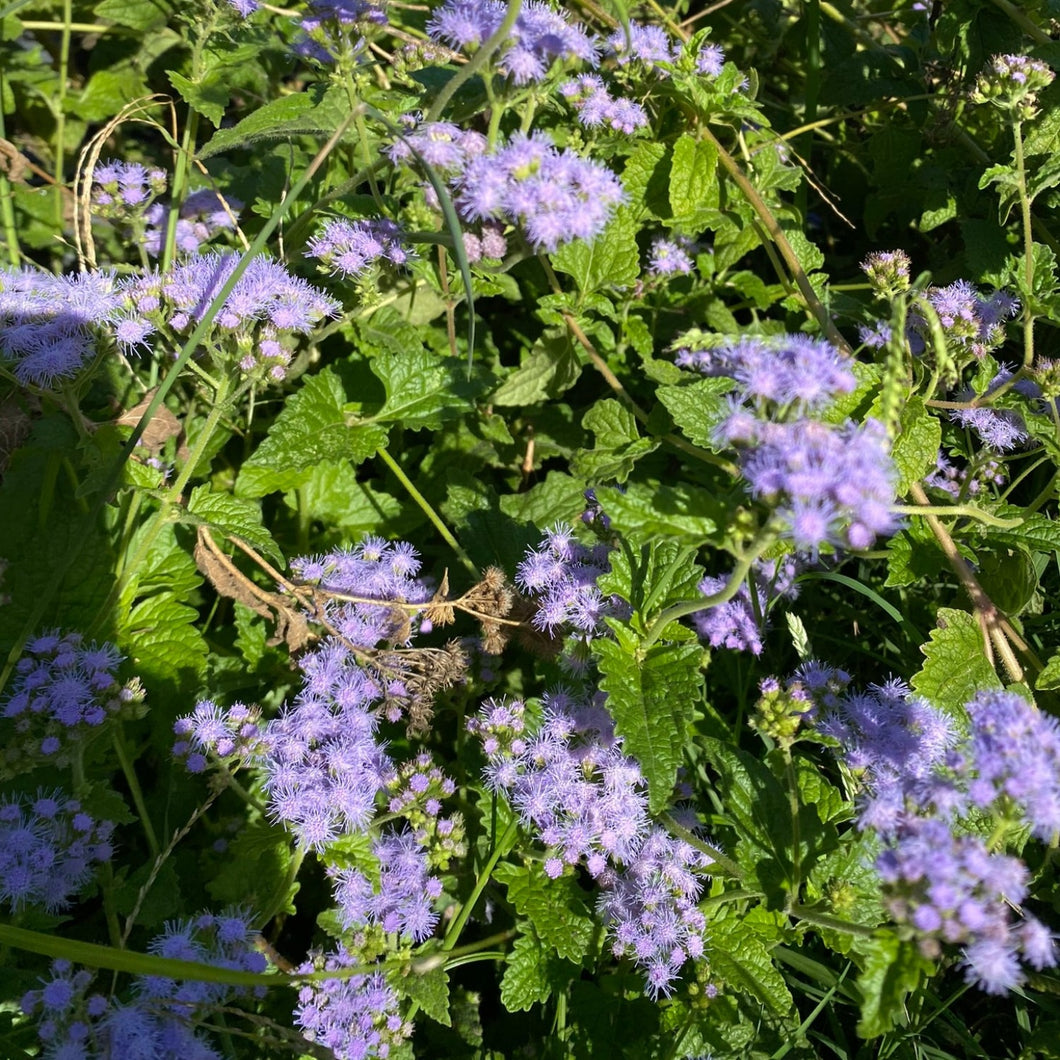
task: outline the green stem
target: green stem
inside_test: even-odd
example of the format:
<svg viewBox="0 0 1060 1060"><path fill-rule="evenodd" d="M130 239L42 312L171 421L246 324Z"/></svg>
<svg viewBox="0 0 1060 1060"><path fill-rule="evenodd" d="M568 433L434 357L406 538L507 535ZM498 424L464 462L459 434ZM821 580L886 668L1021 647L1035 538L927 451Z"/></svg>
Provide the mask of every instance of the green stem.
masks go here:
<svg viewBox="0 0 1060 1060"><path fill-rule="evenodd" d="M500 859L510 847L518 832L518 820L512 820L496 844L490 857L479 873L473 890L459 912L450 925L441 944L441 951L448 952L453 949L480 896L490 880L492 873Z"/></svg>
<svg viewBox="0 0 1060 1060"><path fill-rule="evenodd" d="M797 780L790 746L784 743L781 748L785 763L785 773L787 784L789 809L792 831L792 878L789 890L788 907L790 908L797 904L801 887L801 838L800 811Z"/></svg>
<svg viewBox="0 0 1060 1060"><path fill-rule="evenodd" d="M435 99L426 116L426 122L437 121L454 94L481 69L485 66L492 55L509 37L520 12L522 0L508 0L507 8L504 19L496 31L482 45L476 53L446 84Z"/></svg>
<svg viewBox="0 0 1060 1060"><path fill-rule="evenodd" d="M922 515L931 514L941 518L962 516L976 520L988 525L1006 529L1012 529L1021 525L1024 520L1020 518L1008 519L1000 518L971 505L956 504L943 506L927 505L896 505L892 508L896 513L911 515Z"/></svg>
<svg viewBox="0 0 1060 1060"><path fill-rule="evenodd" d="M168 271L174 259L176 246L176 234L179 212L184 200L190 162L195 146L199 121L199 115L197 111L189 109L188 115L180 148L175 159L166 231L160 267L163 273ZM157 367L153 365L153 371L157 371Z"/></svg>
<svg viewBox="0 0 1060 1060"><path fill-rule="evenodd" d="M455 553L474 579L479 579L479 570L433 507L415 486L401 467L384 447L378 450L378 454L435 527L443 539Z"/></svg>
<svg viewBox="0 0 1060 1060"><path fill-rule="evenodd" d="M1014 22L1018 25L1023 32L1038 44L1053 44L1052 38L1038 25L1009 0L991 0L995 7L1002 11Z"/></svg>
<svg viewBox="0 0 1060 1060"><path fill-rule="evenodd" d="M13 200L13 187L5 170L0 175L0 224L2 228L4 244L6 248L8 260L12 268L19 268L22 259L15 216ZM7 87L4 64L0 64L0 101L7 97ZM2 106L0 106L0 140L7 140L6 124ZM0 43L4 42L3 20L0 20Z"/></svg>
<svg viewBox="0 0 1060 1060"><path fill-rule="evenodd" d="M805 124L815 123L820 89L821 58L820 37L820 0L804 0L806 61L805 91L803 112ZM796 204L804 223L807 216L809 182L803 178L799 185ZM814 140L812 133L808 133L800 148L807 170L812 172L812 155Z"/></svg>
<svg viewBox="0 0 1060 1060"><path fill-rule="evenodd" d="M63 0L63 19L60 49L58 80L58 95L55 112L56 121L55 138L55 190L56 230L61 233L64 229L64 218L63 197L65 178L65 105L67 96L71 37L71 26L73 21L72 0Z"/></svg>
<svg viewBox="0 0 1060 1060"><path fill-rule="evenodd" d="M767 527L749 549L737 559L737 564L725 586L715 594L678 602L665 609L654 621L640 647L640 651L645 651L655 643L669 624L674 621L704 609L714 607L726 602L736 595L747 576L754 562L776 539L776 531Z"/></svg>
<svg viewBox="0 0 1060 1060"><path fill-rule="evenodd" d="M120 729L115 729L113 740L114 748L134 802L152 857L157 858L161 849L157 839L136 773L124 743L123 735Z"/></svg>
<svg viewBox="0 0 1060 1060"><path fill-rule="evenodd" d="M1024 351L1023 369L1029 369L1033 361L1034 353L1034 344L1033 331L1034 321L1032 299L1034 277L1033 230L1030 199L1028 195L1022 133L1022 124L1017 118L1013 123L1014 153L1023 232L1024 270L1025 293L1023 311Z"/></svg>

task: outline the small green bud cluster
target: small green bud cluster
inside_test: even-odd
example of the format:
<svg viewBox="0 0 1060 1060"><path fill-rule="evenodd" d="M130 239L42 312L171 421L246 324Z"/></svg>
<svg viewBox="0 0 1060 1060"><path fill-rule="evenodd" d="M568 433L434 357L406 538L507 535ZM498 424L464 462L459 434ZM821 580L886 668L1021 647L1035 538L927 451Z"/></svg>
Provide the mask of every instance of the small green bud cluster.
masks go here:
<svg viewBox="0 0 1060 1060"><path fill-rule="evenodd" d="M1034 117L1037 112L1037 93L1052 83L1055 73L1043 62L1026 56L1001 54L994 56L978 79L972 98L976 102L990 102L1002 109L1011 111L1018 120L1026 120Z"/></svg>

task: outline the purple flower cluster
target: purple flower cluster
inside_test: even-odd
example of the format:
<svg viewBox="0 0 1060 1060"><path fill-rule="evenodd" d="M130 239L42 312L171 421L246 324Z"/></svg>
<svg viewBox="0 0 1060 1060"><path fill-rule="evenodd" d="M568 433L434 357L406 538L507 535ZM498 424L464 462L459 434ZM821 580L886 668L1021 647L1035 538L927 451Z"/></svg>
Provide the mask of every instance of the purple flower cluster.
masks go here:
<svg viewBox="0 0 1060 1060"><path fill-rule="evenodd" d="M307 255L319 259L331 274L343 277L360 276L378 262L387 262L395 266L405 266L412 256L404 241L404 232L398 224L385 218L349 221L340 219L329 220L307 246Z"/></svg>
<svg viewBox="0 0 1060 1060"><path fill-rule="evenodd" d="M967 978L989 992L1004 993L1022 981L1021 959L1038 969L1058 963L1049 929L1028 913L1016 921L1014 912L1028 895L1029 875L1021 861L989 848L967 825L969 815L989 814L1010 826L1021 826L1050 843L1060 827L1060 725L1014 692L980 691L967 705L969 731L960 734L949 717L911 694L902 682L894 680L837 700L818 727L837 740L844 762L860 779L866 791L860 802L859 827L874 829L888 844L877 860L888 912L900 923L914 929L923 954L935 958L942 944L962 944Z"/></svg>
<svg viewBox="0 0 1060 1060"><path fill-rule="evenodd" d="M33 797L20 795L0 800L0 901L16 912L36 904L53 913L64 908L75 894L92 879L95 866L110 859L113 851L111 840L112 822L95 820L83 810L79 801L66 797L62 792L41 792Z"/></svg>
<svg viewBox="0 0 1060 1060"><path fill-rule="evenodd" d="M768 628L768 611L773 603L781 599L795 599L799 588L795 580L803 564L802 557L788 556L778 561L760 560L755 562L750 579L741 586L736 595L726 602L695 613L692 617L693 624L701 636L713 646L760 655L763 649L762 635ZM711 596L723 590L729 580L727 576L706 576L699 584L698 589L705 596Z"/></svg>
<svg viewBox="0 0 1060 1060"><path fill-rule="evenodd" d="M985 406L951 410L949 418L963 427L974 430L986 446L998 452L1004 452L1026 445L1031 439L1025 420L1018 410L1007 408L996 408ZM1014 377L1012 369L1003 365L990 382L983 396L988 397ZM1033 381L1024 379L1016 382L1010 389L1025 398L1036 399L1041 392ZM975 392L968 387L953 394L953 400L960 402L971 402L976 396Z"/></svg>
<svg viewBox="0 0 1060 1060"><path fill-rule="evenodd" d="M209 699L198 702L192 714L179 718L174 724L174 733L178 738L173 748L174 757L183 761L186 769L192 773L202 773L207 767L207 756L211 754L223 759L237 758L248 762L261 752L261 732L258 709L237 702L225 710Z"/></svg>
<svg viewBox="0 0 1060 1060"><path fill-rule="evenodd" d="M397 934L404 942L419 943L431 936L439 918L432 904L442 893L441 879L430 874L427 853L412 833L386 834L373 843L372 852L378 863L378 882L374 884L365 874L354 868L333 871L333 889L345 929L377 926L384 932Z"/></svg>
<svg viewBox="0 0 1060 1060"><path fill-rule="evenodd" d="M388 810L393 815L403 817L410 825L417 843L427 849L431 866L446 869L451 859L465 852L465 833L461 815L441 816L442 800L453 796L456 784L435 765L429 754L421 753L403 764L388 777L384 784Z"/></svg>
<svg viewBox="0 0 1060 1060"><path fill-rule="evenodd" d="M491 223L481 225L479 233L462 231L462 240L464 249L470 263L474 264L484 259L501 260L507 252L508 245L499 225Z"/></svg>
<svg viewBox="0 0 1060 1060"><path fill-rule="evenodd" d="M491 789L507 796L522 821L546 846L545 873L554 879L579 864L605 889L599 907L614 931L615 955L629 955L644 971L651 996L669 993L687 958L702 956L705 919L696 907L703 885L697 874L709 863L705 855L650 824L644 781L637 761L625 755L605 706L606 696L598 692L591 702L579 701L560 691L543 696L544 720L535 734L527 733L525 704L517 700L485 702L477 717L468 720L468 729L481 740L488 762L483 776Z"/></svg>
<svg viewBox="0 0 1060 1060"><path fill-rule="evenodd" d="M711 859L684 841L654 826L640 845L634 858L604 883L609 885L600 898L599 908L610 925L613 933L612 952L617 956L630 956L645 973L647 991L654 998L670 994L685 962L703 956L706 918L697 906L703 887L703 874Z"/></svg>
<svg viewBox="0 0 1060 1060"><path fill-rule="evenodd" d="M300 989L294 1018L307 1039L330 1049L338 1060L366 1060L371 1057L387 1058L391 1049L410 1037L412 1026L400 1017L398 996L381 971L313 981ZM360 963L357 956L344 949L305 962L297 971L304 973L319 971L339 971L355 967Z"/></svg>
<svg viewBox="0 0 1060 1060"><path fill-rule="evenodd" d="M608 48L616 57L620 66L635 60L639 61L649 67L659 62L673 62L678 54L663 28L653 25L647 25L631 21L628 26L628 37L626 27L618 27L607 39Z"/></svg>
<svg viewBox="0 0 1060 1060"><path fill-rule="evenodd" d="M92 176L91 200L93 211L97 216L125 219L141 215L154 199L165 191L168 183L165 172L157 167L148 167L138 163L121 161L113 159L95 166Z"/></svg>
<svg viewBox="0 0 1060 1060"><path fill-rule="evenodd" d="M499 70L519 85L543 79L555 61L570 59L596 65L597 45L581 26L571 23L564 11L556 11L540 0L527 0L522 6L514 24L493 60ZM447 0L432 15L426 26L430 38L458 49L476 50L500 28L506 13L506 4L499 0Z"/></svg>
<svg viewBox="0 0 1060 1060"><path fill-rule="evenodd" d="M230 292L215 319L213 341L225 356L234 356L244 373L273 381L283 380L292 357L293 337L309 333L319 322L338 313L339 304L300 278L292 276L282 265L261 256L252 261ZM179 336L188 333L197 324L234 271L240 259L234 254L206 254L189 260L166 273L145 274L126 289L126 308L115 332L120 343L130 347L144 343L153 332L168 329Z"/></svg>
<svg viewBox="0 0 1060 1060"><path fill-rule="evenodd" d="M569 150L558 150L545 132L517 133L504 148L472 158L458 180L457 206L467 220L498 220L523 225L532 248L553 251L562 243L578 238L591 240L603 230L615 209L625 198L621 184L610 170Z"/></svg>
<svg viewBox="0 0 1060 1060"><path fill-rule="evenodd" d="M310 0L308 14L297 23L305 37L295 45L295 52L326 66L332 66L339 60L358 62L363 58L365 51L364 33L372 26L386 26L388 19L383 8L370 0Z"/></svg>
<svg viewBox="0 0 1060 1060"><path fill-rule="evenodd" d="M560 93L574 106L579 122L589 128L604 126L629 135L648 124L648 116L643 107L634 101L623 97L612 97L600 76L592 74L585 74L560 85Z"/></svg>
<svg viewBox="0 0 1060 1060"><path fill-rule="evenodd" d="M236 222L235 217L243 206L242 202L232 197L224 198L211 189L200 189L191 193L180 206L175 231L175 245L178 251L190 255L198 253L201 245L221 231L234 229ZM143 244L148 254L155 258L160 255L165 238L168 221L168 208L155 202L144 212L144 219L148 224L143 237Z"/></svg>
<svg viewBox="0 0 1060 1060"><path fill-rule="evenodd" d="M994 55L978 79L973 99L977 102L990 102L1002 109L1013 111L1020 120L1028 120L1036 115L1037 93L1051 84L1055 77L1053 70L1044 62L1027 56L1010 54Z"/></svg>
<svg viewBox="0 0 1060 1060"><path fill-rule="evenodd" d="M87 970L77 970L66 960L56 960L51 967L51 977L22 997L21 1006L26 1016L39 1016L38 1034L47 1054L61 1060L111 1060L118 1057L149 1057L153 1060L219 1060L220 1054L195 1032L194 1022L201 1009L223 1005L246 990L202 981L178 981L160 976L139 976L134 982L135 999L126 1003L113 1002L101 993L88 993L95 976ZM265 958L253 948L254 933L242 911L230 910L218 915L204 914L190 921L172 923L148 946L152 954L259 974L267 968Z"/></svg>
<svg viewBox="0 0 1060 1060"><path fill-rule="evenodd" d="M518 566L515 579L517 587L537 600L538 609L533 618L534 627L551 632L568 625L580 633L592 634L600 628L606 616L620 617L624 612L622 603L617 597L605 597L596 586L597 579L610 570L609 547L601 543L589 547L578 542L570 528L558 524L546 532L536 550L530 550Z"/></svg>
<svg viewBox="0 0 1060 1060"><path fill-rule="evenodd" d="M82 634L53 631L31 639L17 664L11 693L2 706L3 717L13 720L17 739L8 741L6 758L30 756L37 762L40 755L49 758L53 766L64 763L61 753L65 743L81 738L143 697L135 682L122 688L115 673L123 658L112 644L85 643Z"/></svg>
<svg viewBox="0 0 1060 1060"><path fill-rule="evenodd" d="M11 363L13 374L20 383L47 389L75 376L96 353L99 336L108 332L121 303L121 295L113 276L102 271L58 276L31 268L18 270L0 269L0 359Z"/></svg>
<svg viewBox="0 0 1060 1060"><path fill-rule="evenodd" d="M649 274L657 277L692 273L694 266L692 255L696 249L696 243L688 237L676 235L672 238L658 237L653 240L649 257L648 270Z"/></svg>
<svg viewBox="0 0 1060 1060"><path fill-rule="evenodd" d="M761 409L771 406L803 412L825 408L839 395L852 392L857 384L851 362L829 343L798 334L788 334L781 336L744 338L720 347L694 350L686 347L678 350L675 361L678 366L697 370L707 376L729 377L737 382L741 400Z"/></svg>
<svg viewBox="0 0 1060 1060"><path fill-rule="evenodd" d="M1007 479L1005 466L995 459L977 463L974 468L959 468L940 450L936 460L936 469L924 478L925 485L941 490L955 497L975 496L985 487L992 485L1003 485Z"/></svg>
<svg viewBox="0 0 1060 1060"><path fill-rule="evenodd" d="M404 162L417 159L437 170L447 177L452 177L463 171L471 160L487 151L487 138L474 130L464 130L454 124L446 122L432 122L418 123L414 116L408 115L404 120L411 127L403 133L386 152L393 162Z"/></svg>
<svg viewBox="0 0 1060 1060"><path fill-rule="evenodd" d="M717 77L722 73L725 60L725 53L721 46L713 43L707 43L702 46L696 60L696 71L704 76Z"/></svg>

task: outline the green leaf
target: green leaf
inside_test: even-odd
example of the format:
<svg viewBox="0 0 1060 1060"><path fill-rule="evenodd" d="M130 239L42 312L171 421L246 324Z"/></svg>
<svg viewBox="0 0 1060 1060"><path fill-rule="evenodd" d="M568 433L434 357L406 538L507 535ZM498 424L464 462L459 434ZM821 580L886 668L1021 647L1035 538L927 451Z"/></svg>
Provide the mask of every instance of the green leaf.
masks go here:
<svg viewBox="0 0 1060 1060"><path fill-rule="evenodd" d="M507 407L511 406L524 407L558 395L575 384L581 373L581 363L566 331L550 330L540 337L518 368L510 374L491 396L492 405Z"/></svg>
<svg viewBox="0 0 1060 1060"><path fill-rule="evenodd" d="M292 489L302 484L313 467L322 461L347 460L356 464L374 455L387 441L386 428L376 423L347 426L346 396L338 376L328 367L314 376L304 378L299 389L288 398L283 409L256 450L244 463L236 485L236 494L246 497L260 497L275 491Z"/></svg>
<svg viewBox="0 0 1060 1060"><path fill-rule="evenodd" d="M665 146L657 141L641 141L626 161L622 176L623 186L633 206L642 206L650 216L661 218L669 213L668 186L670 165Z"/></svg>
<svg viewBox="0 0 1060 1060"><path fill-rule="evenodd" d="M919 482L935 467L941 441L941 424L937 417L931 414L920 397L914 396L907 403L900 416L900 429L893 446L892 455L899 474L897 494L903 497L913 485Z"/></svg>
<svg viewBox="0 0 1060 1060"><path fill-rule="evenodd" d="M220 125L229 102L231 93L230 88L214 70L195 82L174 70L167 70L166 73L175 89L190 107L205 117L216 126Z"/></svg>
<svg viewBox="0 0 1060 1060"><path fill-rule="evenodd" d="M995 514L1003 518L1019 518L1023 520L1019 526L1012 529L988 528L987 537L990 542L1047 553L1060 551L1060 522L1054 518L1036 513L1028 512L1017 506L1005 505L998 508Z"/></svg>
<svg viewBox="0 0 1060 1060"><path fill-rule="evenodd" d="M188 505L188 512L204 524L217 529L225 534L237 537L275 564L282 565L284 561L283 555L269 531L262 525L260 504L224 493L213 492L208 484L193 489Z"/></svg>
<svg viewBox="0 0 1060 1060"><path fill-rule="evenodd" d="M766 947L751 927L738 918L732 917L723 920L709 919L705 933L711 969L739 995L752 997L780 1016L791 1012L794 1002L783 977L774 965Z"/></svg>
<svg viewBox="0 0 1060 1060"><path fill-rule="evenodd" d="M1035 681L1036 690L1050 691L1060 688L1060 650L1049 658L1044 668Z"/></svg>
<svg viewBox="0 0 1060 1060"><path fill-rule="evenodd" d="M719 526L726 526L726 509L713 492L687 484L665 485L654 483L631 482L625 492L612 488L599 488L596 496L615 529L636 538L669 539L682 543L701 545L714 535Z"/></svg>
<svg viewBox="0 0 1060 1060"><path fill-rule="evenodd" d="M133 607L120 626L117 637L118 646L129 658L137 673L147 681L154 680L161 682L173 681L183 674L201 675L204 671L209 648L197 628L198 612L170 593L162 592L149 597Z"/></svg>
<svg viewBox="0 0 1060 1060"><path fill-rule="evenodd" d="M439 429L444 421L460 415L471 408L470 397L480 389L476 381L468 380L466 365L451 356L439 356L424 350L407 350L401 353L382 353L371 360L372 371L384 384L387 399L381 408L369 418L374 423L393 422L408 430Z"/></svg>
<svg viewBox="0 0 1060 1060"><path fill-rule="evenodd" d="M1007 549L979 550L978 555L979 567L977 577L985 592L1002 611L1011 616L1019 615L1030 603L1038 590L1038 575L1032 556L1020 548Z"/></svg>
<svg viewBox="0 0 1060 1060"><path fill-rule="evenodd" d="M449 1010L450 999L448 974L444 968L439 967L420 974L414 966L408 975L391 977L391 981L398 993L417 1003L425 1015L446 1027L453 1026Z"/></svg>
<svg viewBox="0 0 1060 1060"><path fill-rule="evenodd" d="M591 646L601 672L600 688L608 694L608 708L615 721L616 733L624 738L624 750L639 761L649 789L649 806L653 813L661 812L671 800L678 767L682 764L684 748L697 703L702 701L702 681L699 668L703 653L699 644L654 644L644 650L633 631L615 625L616 640L596 638Z"/></svg>
<svg viewBox="0 0 1060 1060"><path fill-rule="evenodd" d="M857 983L861 997L861 1016L857 1030L862 1038L873 1038L886 1033L907 1018L905 998L920 985L922 979L932 974L933 964L920 955L914 941L901 942L892 932L880 931L867 946L867 959Z"/></svg>
<svg viewBox="0 0 1060 1060"><path fill-rule="evenodd" d="M167 9L153 0L103 0L94 7L94 19L109 21L140 31L158 30L166 23Z"/></svg>
<svg viewBox="0 0 1060 1060"><path fill-rule="evenodd" d="M920 647L926 658L923 668L912 678L911 685L914 691L950 714L962 716L963 706L980 689L1003 687L984 652L982 632L974 616L964 611L943 608L938 610L937 627L931 632L928 643Z"/></svg>
<svg viewBox="0 0 1060 1060"><path fill-rule="evenodd" d="M207 881L206 888L212 898L220 904L242 904L258 911L270 911L275 915L295 912L294 900L300 884L291 881L290 872L293 856L290 838L282 827L259 820L242 825L218 863L220 869Z"/></svg>
<svg viewBox="0 0 1060 1060"><path fill-rule="evenodd" d="M539 861L522 867L509 863L501 863L494 872L494 879L506 886L508 898L520 916L526 917L543 943L561 957L576 963L581 961L589 950L597 928L582 891L572 876L549 879Z"/></svg>
<svg viewBox="0 0 1060 1060"><path fill-rule="evenodd" d="M658 387L656 394L686 438L694 444L710 451L719 451L712 437L715 429L728 412L725 396L734 386L732 380L721 378L707 378L684 385Z"/></svg>
<svg viewBox="0 0 1060 1060"><path fill-rule="evenodd" d="M289 94L269 102L254 111L231 128L218 130L213 136L197 153L202 159L241 148L247 148L260 142L287 139L296 136L326 137L332 135L348 113L348 105L344 107L341 95L333 90L329 92L323 85L314 85L303 91ZM123 6L126 0L105 0Z"/></svg>
<svg viewBox="0 0 1060 1060"><path fill-rule="evenodd" d="M504 1008L510 1012L527 1011L535 1004L546 1002L551 995L555 984L555 976L551 972L550 964L553 960L529 927L524 924L524 930L517 938L505 961L505 970L501 981L500 996Z"/></svg>
<svg viewBox="0 0 1060 1060"><path fill-rule="evenodd" d="M637 226L630 208L620 207L603 232L591 242L577 239L563 245L551 256L552 265L556 270L573 276L581 293L586 294L605 287L633 285L639 273L639 253L636 241Z"/></svg>
<svg viewBox="0 0 1060 1060"><path fill-rule="evenodd" d="M405 508L397 498L358 479L356 471L348 462L323 461L311 469L296 493L285 495L285 502L291 510L303 513L306 517L355 536L365 533L385 533L384 527L390 527L399 522Z"/></svg>
<svg viewBox="0 0 1060 1060"><path fill-rule="evenodd" d="M597 580L602 592L618 595L629 602L633 609L631 624L641 633L646 633L655 617L672 603L701 596L698 586L704 572L693 560L695 549L666 539L655 539L635 549L625 541L611 555L611 571ZM669 635L686 628L672 625L663 632Z"/></svg>
<svg viewBox="0 0 1060 1060"><path fill-rule="evenodd" d="M542 482L538 483L526 492L501 496L499 500L500 510L517 522L528 522L542 530L556 523L573 522L585 509L584 484L571 476L557 471L550 471Z"/></svg>
<svg viewBox="0 0 1060 1060"><path fill-rule="evenodd" d="M613 480L624 483L638 459L657 448L658 444L654 439L640 438L635 417L625 406L613 399L606 399L593 405L583 418L582 425L596 435L596 446L593 450L580 449L572 462L572 470L590 482Z"/></svg>
<svg viewBox="0 0 1060 1060"><path fill-rule="evenodd" d="M669 196L673 226L692 232L699 231L719 204L719 183L717 177L718 151L711 141L697 138L686 133L679 138L674 146L670 177Z"/></svg>

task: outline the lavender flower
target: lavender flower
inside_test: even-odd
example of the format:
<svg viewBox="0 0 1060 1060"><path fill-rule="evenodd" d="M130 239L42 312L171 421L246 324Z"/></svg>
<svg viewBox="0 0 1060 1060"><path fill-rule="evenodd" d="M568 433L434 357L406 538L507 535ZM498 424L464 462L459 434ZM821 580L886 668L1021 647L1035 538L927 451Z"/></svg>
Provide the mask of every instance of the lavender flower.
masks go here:
<svg viewBox="0 0 1060 1060"><path fill-rule="evenodd" d="M1005 465L994 459L979 462L972 468L957 468L941 450L936 459L936 468L924 478L924 485L944 491L954 497L974 496L990 485L1003 485L1007 480Z"/></svg>
<svg viewBox="0 0 1060 1060"><path fill-rule="evenodd" d="M463 171L471 159L485 153L487 148L487 138L474 130L464 130L454 124L446 122L428 122L419 124L413 116L405 116L412 127L402 134L386 152L394 163L417 159L439 171L446 177L452 177Z"/></svg>
<svg viewBox="0 0 1060 1060"><path fill-rule="evenodd" d="M164 192L167 186L167 177L163 170L132 162L124 162L113 159L95 166L92 176L91 201L94 213L99 216L127 219L141 215L155 197Z"/></svg>
<svg viewBox="0 0 1060 1060"><path fill-rule="evenodd" d="M406 942L419 943L430 937L439 919L432 904L442 893L441 880L430 874L427 855L411 833L385 835L373 844L372 851L379 864L378 884L374 884L356 868L334 871L334 893L341 912L343 927L347 929L376 925L385 933L395 933Z"/></svg>
<svg viewBox="0 0 1060 1060"><path fill-rule="evenodd" d="M344 277L359 276L368 271L375 263L384 261L396 266L405 266L412 256L404 241L404 232L396 223L382 217L369 220L329 220L318 235L308 242L307 256L318 258L332 274Z"/></svg>
<svg viewBox="0 0 1060 1060"><path fill-rule="evenodd" d="M1001 109L1012 111L1020 121L1033 118L1037 112L1037 94L1054 81L1055 73L1043 62L1023 55L1000 54L993 56L978 80L973 98L977 102L990 102Z"/></svg>
<svg viewBox="0 0 1060 1060"><path fill-rule="evenodd" d="M517 133L506 147L472 159L459 180L458 207L467 220L496 219L524 225L529 243L536 249L554 250L562 243L578 238L591 240L603 230L616 206L624 200L624 193L617 178L606 168L566 150L557 150L545 133L537 132L530 135Z"/></svg>
<svg viewBox="0 0 1060 1060"><path fill-rule="evenodd" d="M871 252L860 265L868 278L877 296L886 299L891 299L908 290L910 286L910 277L911 261L907 253L902 250Z"/></svg>
<svg viewBox="0 0 1060 1060"><path fill-rule="evenodd" d="M743 583L735 596L726 602L695 613L692 617L693 624L699 633L710 645L760 655L763 649L762 635L768 627L768 609L773 602L784 598L794 599L799 592L795 579L802 565L802 557L788 556L779 561L761 560L755 562L750 582ZM728 576L707 576L699 583L698 590L707 597L723 590L728 581Z"/></svg>
<svg viewBox="0 0 1060 1060"><path fill-rule="evenodd" d="M648 124L648 117L643 107L634 101L611 96L600 77L587 73L560 85L560 93L571 102L582 125L591 128L603 126L628 134Z"/></svg>
<svg viewBox="0 0 1060 1060"><path fill-rule="evenodd" d="M81 634L53 631L29 640L16 667L11 693L2 705L2 715L14 722L15 739L8 739L4 765L17 769L20 763L31 768L40 763L42 755L53 767L67 764L67 746L75 745L109 718L122 713L133 716L144 695L137 681L122 687L115 672L123 658L112 644L86 643Z"/></svg>
<svg viewBox="0 0 1060 1060"><path fill-rule="evenodd" d="M657 62L673 62L676 58L676 51L663 29L653 25L646 25L631 21L628 26L628 38L626 27L620 27L613 32L607 40L608 47L616 57L619 65L624 65L634 60L638 60L650 68Z"/></svg>
<svg viewBox="0 0 1060 1060"><path fill-rule="evenodd" d="M679 349L674 362L680 367L693 368L708 376L727 376L737 382L742 400L763 409L769 404L800 412L823 409L841 394L852 392L857 384L850 361L828 342L795 333L781 336L744 338L720 347L693 350L686 347Z"/></svg>
<svg viewBox="0 0 1060 1060"><path fill-rule="evenodd" d="M653 240L649 259L648 270L649 274L657 277L678 274L688 274L693 271L694 263L691 255L697 245L689 237L675 236L671 240L661 236Z"/></svg>
<svg viewBox="0 0 1060 1060"><path fill-rule="evenodd" d="M298 24L305 37L295 45L295 52L328 67L334 64L340 58L353 64L364 60L366 49L363 35L373 26L387 25L387 16L381 6L368 0L311 0L308 13Z"/></svg>
<svg viewBox="0 0 1060 1060"><path fill-rule="evenodd" d="M28 906L39 905L49 912L56 912L68 905L71 897L91 880L95 866L111 858L113 849L110 841L113 825L107 821L96 821L82 810L81 803L58 792L40 792L34 797L19 795L0 800L0 901L16 912Z"/></svg>
<svg viewBox="0 0 1060 1060"><path fill-rule="evenodd" d="M928 288L926 300L937 316L946 342L956 352L970 354L979 360L1005 342L1005 321L1015 316L1020 306L1018 300L1001 291L996 291L985 297L968 281L959 280L949 286ZM908 335L913 353L921 353L932 342L930 327L925 317L913 310L909 316Z"/></svg>
<svg viewBox="0 0 1060 1060"><path fill-rule="evenodd" d="M59 276L26 267L20 270L0 270L0 358L12 363L12 372L20 383L48 389L76 375L96 353L101 336L108 333L121 301L121 294L113 276L102 271Z"/></svg>
<svg viewBox="0 0 1060 1060"><path fill-rule="evenodd" d="M580 25L570 23L564 11L557 12L538 0L528 0L523 6L501 49L494 59L498 69L519 85L542 80L556 60L579 60L595 66L597 45ZM501 27L507 7L501 0L447 0L431 17L426 26L430 38L459 49L474 50L488 39Z"/></svg>
<svg viewBox="0 0 1060 1060"><path fill-rule="evenodd" d="M307 1039L333 1051L337 1060L364 1060L369 1057L386 1057L391 1049L411 1036L412 1025L400 1018L398 997L381 971L368 974L313 981L299 990L295 1019ZM361 961L354 955L344 949L305 962L297 971L305 973L321 970L336 971L357 966Z"/></svg>
<svg viewBox="0 0 1060 1060"><path fill-rule="evenodd" d="M209 240L220 231L233 229L236 223L234 217L244 206L241 201L232 197L224 198L211 189L200 189L191 193L180 206L175 231L175 246L180 252L190 255L198 253L201 245ZM168 223L168 208L155 202L144 213L144 218L148 225L143 235L143 244L148 254L156 258L161 252Z"/></svg>
<svg viewBox="0 0 1060 1060"><path fill-rule="evenodd" d="M1031 437L1022 415L1017 410L1005 408L999 409L986 405L978 407L951 410L950 419L964 427L973 429L987 446L996 451L1005 452L1027 444ZM988 397L1013 377L1013 370L1003 365L990 382L983 396ZM1013 391L1027 397L1037 397L1040 392L1035 384L1029 380L1021 380L1012 387ZM969 402L976 397L975 392L969 388L954 393L953 400L960 402Z"/></svg>
<svg viewBox="0 0 1060 1060"><path fill-rule="evenodd" d="M850 420L838 427L808 419L782 423L761 422L737 406L715 432L718 442L735 445L740 451L741 470L751 493L773 507L797 549L813 555L825 542L855 549L868 548L878 535L893 532L899 523L892 509L896 475L884 426L872 417L859 425Z"/></svg>
<svg viewBox="0 0 1060 1060"><path fill-rule="evenodd" d="M702 46L696 58L696 69L698 73L711 77L718 77L722 72L725 59L724 51L721 46L713 43L709 43Z"/></svg>

